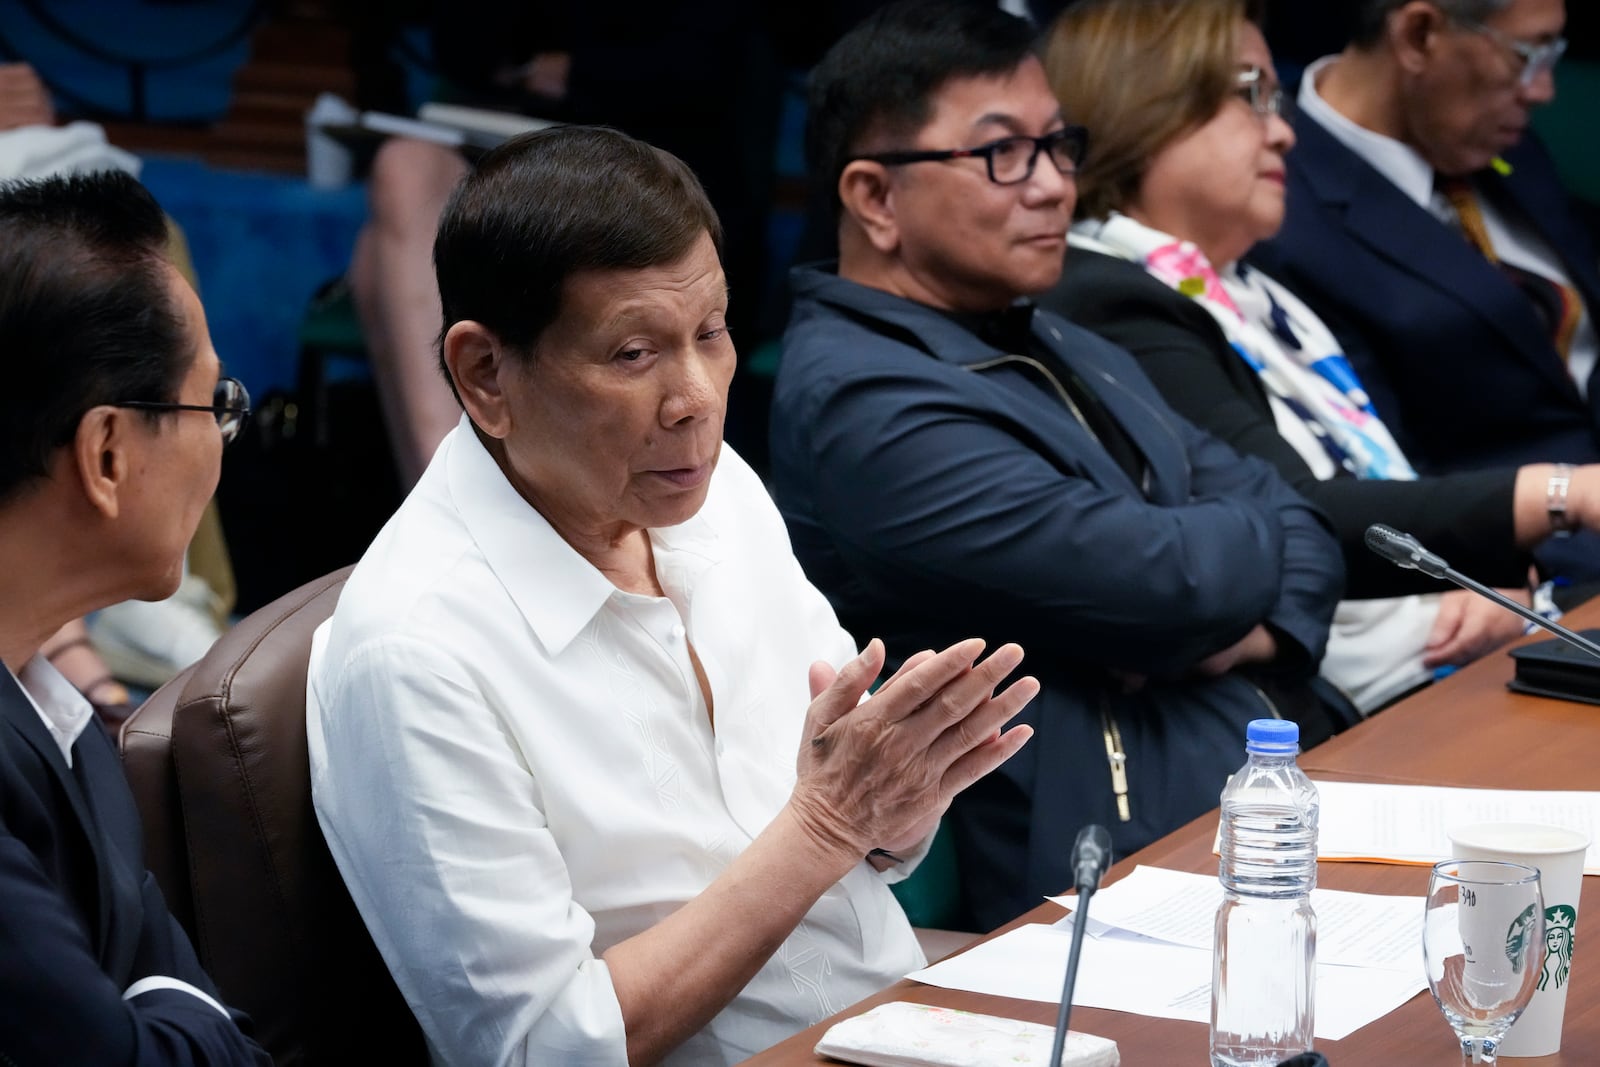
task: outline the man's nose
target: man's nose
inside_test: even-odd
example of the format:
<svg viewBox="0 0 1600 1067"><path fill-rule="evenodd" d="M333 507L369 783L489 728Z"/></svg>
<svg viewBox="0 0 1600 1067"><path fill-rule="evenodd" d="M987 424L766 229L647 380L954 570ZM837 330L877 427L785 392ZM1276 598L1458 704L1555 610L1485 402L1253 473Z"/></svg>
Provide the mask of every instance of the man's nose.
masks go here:
<svg viewBox="0 0 1600 1067"><path fill-rule="evenodd" d="M680 373L675 376L661 406L661 421L664 427L672 427L692 422L707 416L716 410L721 401L717 377L706 356L692 351L682 357Z"/></svg>

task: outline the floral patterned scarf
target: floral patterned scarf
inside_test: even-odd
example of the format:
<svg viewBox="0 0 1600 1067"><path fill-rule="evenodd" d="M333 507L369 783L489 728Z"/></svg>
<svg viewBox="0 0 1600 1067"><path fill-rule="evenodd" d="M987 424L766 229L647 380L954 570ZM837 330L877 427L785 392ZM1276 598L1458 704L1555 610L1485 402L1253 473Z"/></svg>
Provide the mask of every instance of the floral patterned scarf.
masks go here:
<svg viewBox="0 0 1600 1067"><path fill-rule="evenodd" d="M1172 237L1116 212L1104 220L1080 222L1072 228L1072 244L1139 263L1154 277L1196 301L1211 314L1238 355L1257 372L1269 396L1280 432L1300 453L1320 479L1328 479L1340 469L1365 479L1412 480L1415 472L1373 408L1356 375L1330 331L1299 299L1262 273L1236 263L1217 270L1195 244Z"/></svg>

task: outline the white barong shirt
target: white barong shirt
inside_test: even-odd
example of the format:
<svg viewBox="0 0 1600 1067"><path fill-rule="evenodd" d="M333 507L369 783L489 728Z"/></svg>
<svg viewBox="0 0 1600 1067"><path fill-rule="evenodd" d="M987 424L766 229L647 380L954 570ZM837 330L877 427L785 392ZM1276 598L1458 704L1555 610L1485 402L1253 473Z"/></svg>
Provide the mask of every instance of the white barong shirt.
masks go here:
<svg viewBox="0 0 1600 1067"><path fill-rule="evenodd" d="M464 420L444 441L417 487L366 553L312 644L307 721L314 805L332 854L376 943L442 1065L626 1064L624 1021L601 952L655 924L707 887L773 818L791 793L814 659L844 664L856 647L793 557L781 518L752 470L725 445L701 512L680 526L649 531L664 599L619 591L520 497ZM734 1063L853 1003L923 964L917 941L887 885L905 869L881 876L863 861L829 891L735 1000L666 1061L673 1064ZM705 670L717 711L713 730L687 649L691 640Z"/></svg>

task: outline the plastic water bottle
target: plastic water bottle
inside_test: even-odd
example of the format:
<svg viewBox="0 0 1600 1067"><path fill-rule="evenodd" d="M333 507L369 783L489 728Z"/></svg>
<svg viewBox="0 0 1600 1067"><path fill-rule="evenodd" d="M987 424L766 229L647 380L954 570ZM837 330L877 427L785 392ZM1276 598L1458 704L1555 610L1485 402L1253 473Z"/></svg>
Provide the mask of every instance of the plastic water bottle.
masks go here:
<svg viewBox="0 0 1600 1067"><path fill-rule="evenodd" d="M1319 803L1317 789L1297 765L1299 730L1294 722L1266 718L1248 723L1247 762L1222 791L1219 877L1225 894L1215 922L1210 1048L1212 1067L1252 1067L1272 1065L1311 1049L1313 1040L1316 919L1308 896L1315 886Z"/></svg>

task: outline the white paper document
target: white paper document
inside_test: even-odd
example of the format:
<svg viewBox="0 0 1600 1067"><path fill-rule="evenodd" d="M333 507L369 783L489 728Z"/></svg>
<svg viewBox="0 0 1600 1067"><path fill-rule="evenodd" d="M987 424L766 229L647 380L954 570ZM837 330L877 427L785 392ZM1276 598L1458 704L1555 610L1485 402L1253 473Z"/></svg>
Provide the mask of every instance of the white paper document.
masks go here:
<svg viewBox="0 0 1600 1067"><path fill-rule="evenodd" d="M1364 859L1428 865L1451 856L1448 828L1482 822L1528 822L1554 824L1589 833L1591 842L1585 862L1585 875L1600 875L1600 791L1564 791L1496 790L1318 781L1317 786L1320 795L1319 860Z"/></svg>
<svg viewBox="0 0 1600 1067"><path fill-rule="evenodd" d="M1073 1004L1204 1023L1209 1019L1212 951L1160 942L1119 931L1099 938L1085 938ZM1070 946L1070 931L1037 924L1030 924L907 977L917 981L949 988L1051 1003L1058 1002ZM1322 1040L1338 1040L1390 1012L1427 987L1419 964L1415 972L1319 965L1316 974L1315 1036Z"/></svg>
<svg viewBox="0 0 1600 1067"><path fill-rule="evenodd" d="M1224 895L1217 877L1141 865L1126 877L1094 895L1087 934L1095 936L1109 926L1162 941L1212 951L1214 917ZM1311 902L1317 918L1317 962L1356 967L1377 966L1423 973L1420 952L1426 878L1421 878L1417 896L1385 896L1324 889L1313 889ZM1074 896L1050 898L1070 910L1077 904Z"/></svg>
<svg viewBox="0 0 1600 1067"><path fill-rule="evenodd" d="M1215 877L1141 866L1094 897L1073 1003L1164 1018L1206 1022L1209 1016L1212 957L1212 922L1222 893ZM1421 955L1422 897L1394 897L1316 890L1312 901L1318 917L1315 1030L1318 1039L1337 1040L1386 1014L1427 988ZM907 977L930 985L1052 1003L1059 1000L1070 944L1071 916L1055 926L1029 925Z"/></svg>

